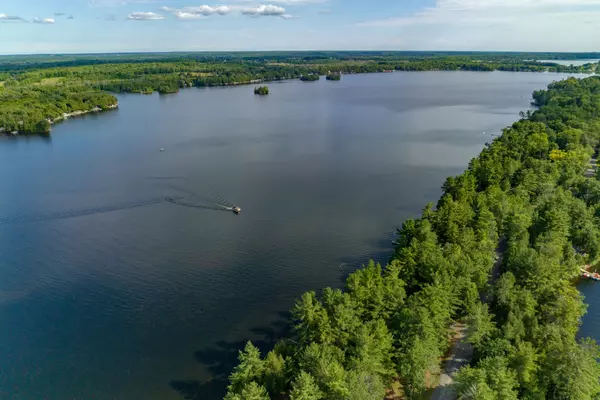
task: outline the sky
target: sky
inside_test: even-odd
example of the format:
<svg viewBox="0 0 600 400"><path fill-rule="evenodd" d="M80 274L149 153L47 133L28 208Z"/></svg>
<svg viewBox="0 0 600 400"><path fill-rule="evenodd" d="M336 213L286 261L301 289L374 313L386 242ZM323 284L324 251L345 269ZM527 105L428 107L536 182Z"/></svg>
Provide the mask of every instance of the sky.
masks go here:
<svg viewBox="0 0 600 400"><path fill-rule="evenodd" d="M0 0L0 54L125 52L162 51L307 50L466 50L499 51L600 51L600 0L266 0L214 0L210 4L191 0Z"/></svg>

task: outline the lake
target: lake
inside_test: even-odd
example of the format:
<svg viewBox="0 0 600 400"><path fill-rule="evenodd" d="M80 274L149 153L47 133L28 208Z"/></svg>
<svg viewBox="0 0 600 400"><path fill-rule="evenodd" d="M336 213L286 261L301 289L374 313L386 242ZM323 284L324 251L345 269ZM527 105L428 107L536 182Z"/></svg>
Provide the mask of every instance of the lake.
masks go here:
<svg viewBox="0 0 600 400"><path fill-rule="evenodd" d="M600 62L600 59L581 59L577 60L539 60L539 62L546 63L553 63L561 65L569 66L573 65L574 66L581 66L588 63L596 63Z"/></svg>
<svg viewBox="0 0 600 400"><path fill-rule="evenodd" d="M0 399L180 399L193 394L202 399L220 398L238 350L248 338L267 348L285 326L285 313L303 291L341 285L347 274L371 258L385 262L390 255L394 231L405 219L417 216L428 201L437 201L446 176L462 173L469 161L504 127L518 119L518 112L529 108L531 92L567 75L526 73L428 72L348 75L337 81L270 83L271 96L255 96L250 86L185 90L173 96L121 95L119 110L74 119L56 126L51 138L0 138L3 178L0 183L0 322ZM583 329L593 335L600 319L591 313ZM600 303L599 291L591 286L584 291L590 303ZM243 211L237 216L222 207L237 204Z"/></svg>

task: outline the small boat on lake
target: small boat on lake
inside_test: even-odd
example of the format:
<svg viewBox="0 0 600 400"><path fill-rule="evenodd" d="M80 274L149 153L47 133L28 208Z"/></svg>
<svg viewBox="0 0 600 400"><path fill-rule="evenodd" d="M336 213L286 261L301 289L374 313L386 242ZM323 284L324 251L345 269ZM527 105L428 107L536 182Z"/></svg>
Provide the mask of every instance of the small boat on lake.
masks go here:
<svg viewBox="0 0 600 400"><path fill-rule="evenodd" d="M235 214L239 214L241 212L241 208L237 206L233 206L231 209L231 211L235 213Z"/></svg>

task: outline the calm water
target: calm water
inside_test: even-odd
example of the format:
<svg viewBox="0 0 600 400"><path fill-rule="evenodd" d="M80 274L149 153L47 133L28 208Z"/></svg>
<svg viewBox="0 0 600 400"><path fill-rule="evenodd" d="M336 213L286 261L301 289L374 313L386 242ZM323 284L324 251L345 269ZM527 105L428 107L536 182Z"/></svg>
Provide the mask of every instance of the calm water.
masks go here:
<svg viewBox="0 0 600 400"><path fill-rule="evenodd" d="M437 201L445 176L460 173L490 138L529 107L530 93L565 75L520 73L425 72L344 76L342 82L288 82L272 84L270 97L255 97L251 87L190 89L173 96L120 95L120 110L69 121L56 127L51 140L21 138L0 140L3 177L0 183L0 399L181 399L192 392L202 399L218 398L238 348L249 338L264 346L281 331L283 313L304 290L340 285L344 275L370 258L386 260L394 231L407 218L416 216L428 201ZM240 216L211 208L227 200L244 208ZM590 302L600 302L597 290L585 290ZM184 197L177 206L164 197ZM600 321L590 315L589 319L596 327ZM185 179L146 179L171 176Z"/></svg>
<svg viewBox="0 0 600 400"><path fill-rule="evenodd" d="M541 60L538 62L549 62L561 65L571 66L570 65L576 66L580 66L589 63L596 63L600 62L600 59L585 59L581 60Z"/></svg>

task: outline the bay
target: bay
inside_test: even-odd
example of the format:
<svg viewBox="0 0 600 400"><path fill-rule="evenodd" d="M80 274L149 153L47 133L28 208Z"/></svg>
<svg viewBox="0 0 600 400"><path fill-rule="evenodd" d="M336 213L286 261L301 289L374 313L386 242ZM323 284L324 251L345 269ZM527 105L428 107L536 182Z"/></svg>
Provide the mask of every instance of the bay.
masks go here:
<svg viewBox="0 0 600 400"><path fill-rule="evenodd" d="M346 275L372 258L384 262L389 258L395 229L406 219L419 215L426 202L437 201L446 176L459 174L489 141L530 106L531 92L568 75L494 72L399 72L387 74L349 75L338 81L270 83L271 95L260 98L247 86L182 90L180 94L163 96L120 95L118 110L71 120L56 126L49 140L33 137L1 138L0 147L3 172L0 189L0 399L182 399L185 394L204 399L220 398L238 350L249 338L265 348L285 329L285 312L303 292L328 286L341 287ZM582 330L594 334L599 321L590 312ZM585 290L589 301L600 301L597 289ZM238 217L223 208L234 204L243 208Z"/></svg>

